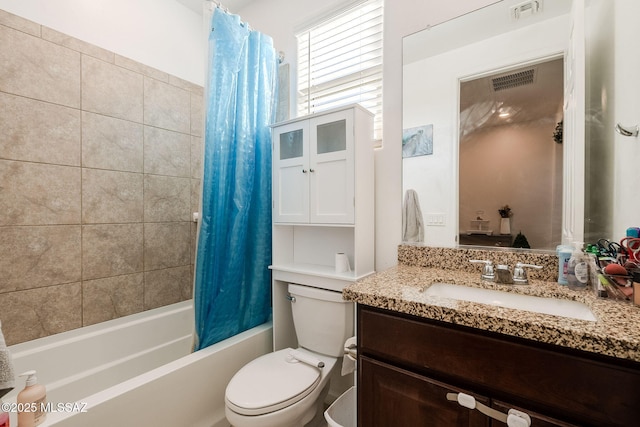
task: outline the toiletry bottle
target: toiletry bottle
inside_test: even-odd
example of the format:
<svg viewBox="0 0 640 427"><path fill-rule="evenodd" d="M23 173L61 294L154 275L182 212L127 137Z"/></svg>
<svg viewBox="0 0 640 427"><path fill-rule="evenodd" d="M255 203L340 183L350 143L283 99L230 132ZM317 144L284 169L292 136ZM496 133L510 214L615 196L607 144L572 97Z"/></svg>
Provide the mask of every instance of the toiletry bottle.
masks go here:
<svg viewBox="0 0 640 427"><path fill-rule="evenodd" d="M589 271L586 257L582 250L582 242L574 242L574 246L573 251L568 263L567 276L567 280L569 288L575 290L583 290L587 288L589 277Z"/></svg>
<svg viewBox="0 0 640 427"><path fill-rule="evenodd" d="M561 285L568 285L567 278L568 266L569 260L572 254L572 247L567 245L560 245L556 247L556 251L558 258L558 267L559 265L558 273L558 277L557 282Z"/></svg>
<svg viewBox="0 0 640 427"><path fill-rule="evenodd" d="M598 263L597 253L589 252L586 255L588 265L589 273L589 284L591 288L594 292L597 297L603 298L607 298L608 296L607 292L601 282L599 276L602 273Z"/></svg>
<svg viewBox="0 0 640 427"><path fill-rule="evenodd" d="M9 423L10 421L8 412L4 412L2 408L4 406L2 401L0 398L0 427L9 427L10 425Z"/></svg>
<svg viewBox="0 0 640 427"><path fill-rule="evenodd" d="M640 270L636 271L632 272L633 283L632 281L633 291L633 301L634 305L639 306L640 306ZM1 427L1 423L0 426Z"/></svg>
<svg viewBox="0 0 640 427"><path fill-rule="evenodd" d="M46 391L45 386L37 383L36 371L32 370L19 375L27 377L25 388L17 395L18 413L18 427L34 427L39 425L46 419L46 412L44 412L46 401ZM20 411L21 408L25 410Z"/></svg>

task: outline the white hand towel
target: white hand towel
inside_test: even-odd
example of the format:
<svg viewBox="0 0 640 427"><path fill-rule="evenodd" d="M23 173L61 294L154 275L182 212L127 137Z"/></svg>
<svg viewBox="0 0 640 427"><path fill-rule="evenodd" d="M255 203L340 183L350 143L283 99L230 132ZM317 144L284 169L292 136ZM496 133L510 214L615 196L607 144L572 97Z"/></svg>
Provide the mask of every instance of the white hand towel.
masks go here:
<svg viewBox="0 0 640 427"><path fill-rule="evenodd" d="M0 324L0 398L10 391L15 387L15 375L13 367L11 355L7 347L1 328L1 322Z"/></svg>
<svg viewBox="0 0 640 427"><path fill-rule="evenodd" d="M403 241L408 242L424 242L424 223L417 192L414 190L410 189L406 191L404 200L402 221L403 233Z"/></svg>

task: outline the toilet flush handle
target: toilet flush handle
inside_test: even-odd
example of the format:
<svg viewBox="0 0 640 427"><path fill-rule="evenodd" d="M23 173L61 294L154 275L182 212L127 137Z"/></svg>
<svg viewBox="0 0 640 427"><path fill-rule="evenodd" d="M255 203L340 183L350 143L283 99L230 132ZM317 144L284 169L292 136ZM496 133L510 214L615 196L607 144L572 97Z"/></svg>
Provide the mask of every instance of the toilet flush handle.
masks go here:
<svg viewBox="0 0 640 427"><path fill-rule="evenodd" d="M289 294L287 294L286 299L293 303L295 303L296 302L296 298L293 296Z"/></svg>
<svg viewBox="0 0 640 427"><path fill-rule="evenodd" d="M322 360L307 354L300 352L301 351L291 349L287 357L287 361L290 363L294 363L301 362L320 369L324 368L325 364Z"/></svg>

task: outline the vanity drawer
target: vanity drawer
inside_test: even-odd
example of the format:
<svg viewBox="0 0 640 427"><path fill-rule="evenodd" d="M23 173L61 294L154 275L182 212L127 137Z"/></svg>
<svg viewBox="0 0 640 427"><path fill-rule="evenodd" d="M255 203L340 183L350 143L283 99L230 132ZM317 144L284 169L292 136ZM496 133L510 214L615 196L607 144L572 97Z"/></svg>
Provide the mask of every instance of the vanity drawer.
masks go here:
<svg viewBox="0 0 640 427"><path fill-rule="evenodd" d="M640 418L640 406L636 403L640 392L640 368L626 363L620 364L596 357L588 357L569 350L482 331L359 305L358 310L358 351L360 355L372 357L403 368L505 400L532 410L572 421L582 425L634 426Z"/></svg>

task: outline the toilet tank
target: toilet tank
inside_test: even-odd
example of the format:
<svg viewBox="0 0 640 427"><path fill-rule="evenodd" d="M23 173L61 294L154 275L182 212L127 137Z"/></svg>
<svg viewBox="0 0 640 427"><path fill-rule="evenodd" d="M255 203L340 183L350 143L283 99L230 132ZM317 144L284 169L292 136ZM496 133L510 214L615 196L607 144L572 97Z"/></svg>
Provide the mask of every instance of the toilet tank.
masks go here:
<svg viewBox="0 0 640 427"><path fill-rule="evenodd" d="M292 315L299 346L309 350L333 357L339 357L343 355L344 344L347 338L353 336L354 310L354 303L342 299L342 293L295 284L288 284L289 294L293 297L292 304Z"/></svg>

